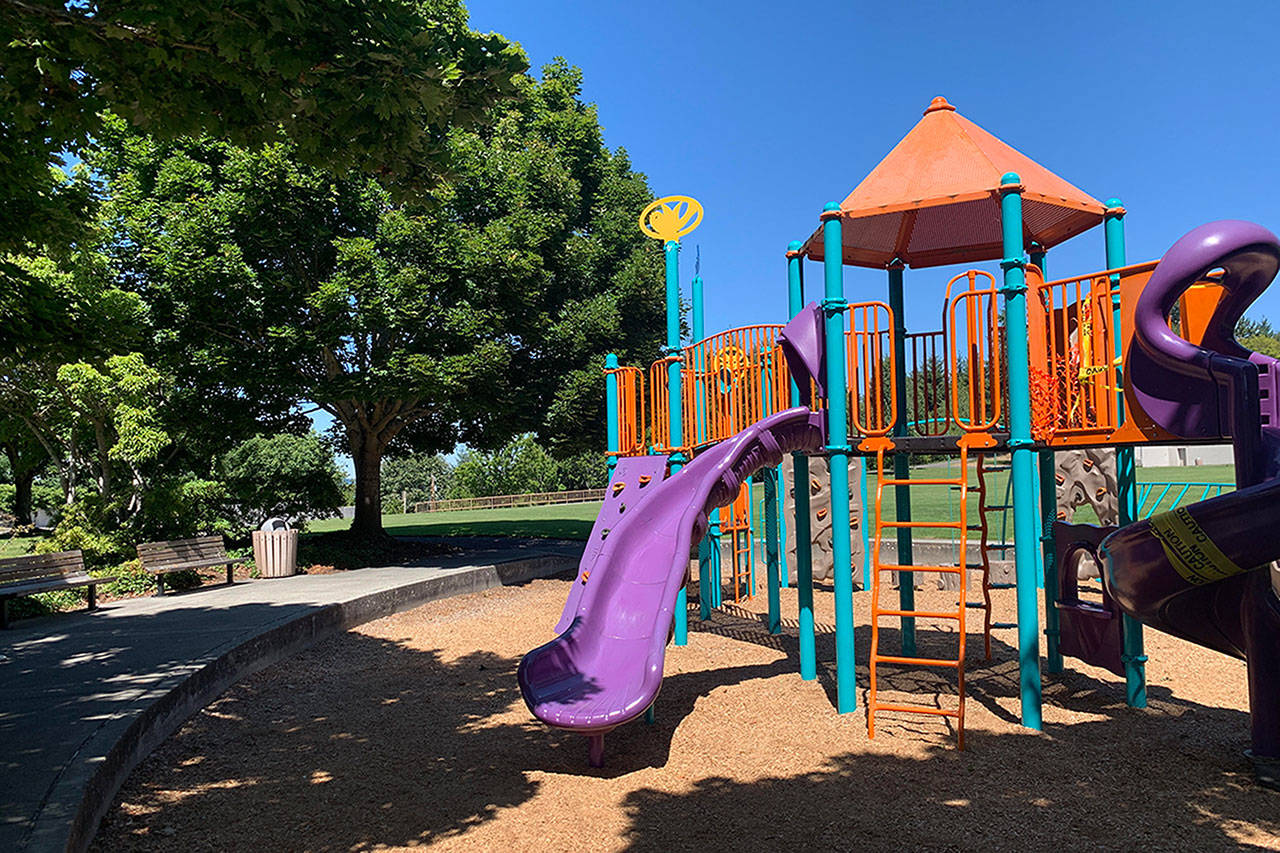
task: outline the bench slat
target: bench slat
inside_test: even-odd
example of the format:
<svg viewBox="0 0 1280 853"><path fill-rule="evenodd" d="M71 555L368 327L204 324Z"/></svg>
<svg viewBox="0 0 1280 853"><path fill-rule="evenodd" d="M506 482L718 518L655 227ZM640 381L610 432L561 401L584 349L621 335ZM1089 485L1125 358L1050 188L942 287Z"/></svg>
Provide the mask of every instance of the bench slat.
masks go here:
<svg viewBox="0 0 1280 853"><path fill-rule="evenodd" d="M0 559L0 572L13 567L24 567L34 565L40 565L53 567L65 565L77 565L83 563L83 556L80 550L69 551L41 554L30 554Z"/></svg>
<svg viewBox="0 0 1280 853"><path fill-rule="evenodd" d="M72 576L56 579L34 581L10 586L6 585L0 586L0 597L25 595L58 589L100 585L114 581L117 577L93 577L85 575L78 577Z"/></svg>
<svg viewBox="0 0 1280 853"><path fill-rule="evenodd" d="M57 578L69 575L85 575L82 551L75 551L28 555L3 559L0 563L0 584L7 584L39 578Z"/></svg>
<svg viewBox="0 0 1280 853"><path fill-rule="evenodd" d="M155 566L144 566L145 570L151 573L167 573L231 565L241 561L224 557L224 559L209 561L194 561L178 563L173 563Z"/></svg>

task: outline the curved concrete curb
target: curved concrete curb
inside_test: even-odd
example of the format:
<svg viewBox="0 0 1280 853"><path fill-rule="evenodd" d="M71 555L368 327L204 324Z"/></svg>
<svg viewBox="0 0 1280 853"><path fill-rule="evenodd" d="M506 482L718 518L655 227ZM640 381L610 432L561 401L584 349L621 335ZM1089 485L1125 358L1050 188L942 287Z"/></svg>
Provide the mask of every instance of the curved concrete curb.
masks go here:
<svg viewBox="0 0 1280 853"><path fill-rule="evenodd" d="M52 787L23 846L30 851L86 851L114 797L133 768L145 758L195 712L206 706L239 680L331 636L361 624L435 600L548 576L576 568L577 558L559 554L527 558L416 581L314 609L301 615L283 618L249 638L225 644L181 672L163 675L132 704L146 706L139 714L122 713L105 720L78 748L76 757Z"/></svg>

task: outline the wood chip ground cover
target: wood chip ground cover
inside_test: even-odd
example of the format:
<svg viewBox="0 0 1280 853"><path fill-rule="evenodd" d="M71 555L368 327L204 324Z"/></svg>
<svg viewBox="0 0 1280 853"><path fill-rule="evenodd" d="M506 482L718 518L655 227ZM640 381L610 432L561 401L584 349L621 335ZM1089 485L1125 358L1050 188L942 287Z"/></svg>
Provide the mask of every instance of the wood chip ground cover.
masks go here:
<svg viewBox="0 0 1280 853"><path fill-rule="evenodd" d="M835 714L832 595L817 594L820 678L807 683L798 676L794 591L783 590L784 635L769 636L759 616L764 600L727 606L706 624L691 618L690 644L669 650L655 724L632 723L607 736L606 768L588 769L584 738L537 725L520 699L513 672L522 653L551 637L569 582L556 578L449 599L367 624L244 680L189 721L134 772L114 802L94 844L94 850L385 850L427 846L449 850L926 849L931 850L1280 849L1280 795L1255 788L1247 763L1248 723L1244 664L1155 632L1147 632L1150 708L1127 709L1121 679L1068 659L1068 673L1045 677L1044 733L1018 726L1013 632L997 632L992 663L983 662L980 622L969 620L967 750L958 752L950 725L936 718L883 714L868 740L864 714L867 671L860 665L860 710ZM954 703L954 683L934 672L904 671L881 678L887 686L916 701ZM869 593L855 595L860 660L869 648ZM926 622L921 640L941 652L956 636ZM917 604L947 606L946 593L920 591ZM897 632L883 632L885 648L896 648ZM996 604L1011 614L1008 596Z"/></svg>

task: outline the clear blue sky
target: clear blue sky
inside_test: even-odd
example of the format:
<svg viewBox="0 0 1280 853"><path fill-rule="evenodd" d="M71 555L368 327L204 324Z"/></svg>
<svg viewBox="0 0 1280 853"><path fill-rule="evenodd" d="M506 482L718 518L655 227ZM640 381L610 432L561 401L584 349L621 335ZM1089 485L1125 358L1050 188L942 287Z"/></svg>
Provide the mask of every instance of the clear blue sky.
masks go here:
<svg viewBox="0 0 1280 853"><path fill-rule="evenodd" d="M1280 2L1010 2L648 3L468 0L474 29L496 31L522 43L535 69L559 54L584 70L586 99L596 102L608 144L626 148L657 194L690 194L705 205L705 224L685 241L681 270L687 293L695 247L700 247L707 300L707 331L786 318L784 247L814 230L823 203L842 200L912 126L934 95L944 95L967 117L1101 201L1116 195L1125 203L1129 262L1157 258L1185 230L1219 217L1251 219L1280 232ZM939 327L941 291L952 270L907 270L907 326L920 331ZM1052 278L1104 268L1100 227L1050 252L1047 264ZM885 272L848 270L845 294L852 299L885 298ZM1280 322L1280 283L1251 312Z"/></svg>
<svg viewBox="0 0 1280 853"><path fill-rule="evenodd" d="M709 333L739 325L786 320L784 249L790 240L807 238L825 201L841 201L917 121L933 96L944 95L962 114L1101 201L1116 195L1125 203L1129 262L1155 259L1184 231L1215 218L1250 218L1280 232L1280 2L991 2L670 3L566 2L559 0L467 0L473 29L499 32L523 44L535 70L559 55L584 70L586 99L596 103L609 146L624 146L657 195L692 194L705 205L705 223L685 241L681 273L687 294L695 247L701 250ZM907 270L907 327L919 331L939 328L943 286L954 270ZM1049 252L1050 277L1088 273L1105 267L1100 227ZM847 269L845 294L851 299L885 299L885 272ZM1280 324L1280 283L1250 313Z"/></svg>

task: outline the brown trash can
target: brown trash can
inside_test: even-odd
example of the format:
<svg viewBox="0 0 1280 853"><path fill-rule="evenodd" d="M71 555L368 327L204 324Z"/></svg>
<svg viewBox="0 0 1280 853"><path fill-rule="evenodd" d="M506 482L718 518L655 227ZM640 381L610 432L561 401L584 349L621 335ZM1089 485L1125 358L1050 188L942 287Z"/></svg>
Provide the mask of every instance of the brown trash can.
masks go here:
<svg viewBox="0 0 1280 853"><path fill-rule="evenodd" d="M252 533L254 561L262 578L273 578L293 576L297 570L297 554L298 530L281 530L265 531L259 530Z"/></svg>

